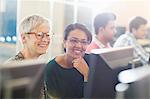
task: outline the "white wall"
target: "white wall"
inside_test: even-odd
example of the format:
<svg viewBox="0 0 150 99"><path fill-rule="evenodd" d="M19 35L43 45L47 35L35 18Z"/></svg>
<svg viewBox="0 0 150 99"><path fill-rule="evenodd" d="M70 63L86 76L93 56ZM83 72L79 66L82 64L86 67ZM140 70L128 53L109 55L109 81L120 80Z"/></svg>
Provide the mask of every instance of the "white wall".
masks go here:
<svg viewBox="0 0 150 99"><path fill-rule="evenodd" d="M63 41L62 41L63 36L64 24L64 20L68 20L64 18L64 7L63 3L57 3L55 2L53 6L50 2L52 1L56 1L54 0L18 0L18 7L17 18L18 24L22 18L28 15L33 14L40 14L52 20L52 32L55 33L55 37L54 37L50 46L49 51L48 57L52 57L62 53L63 48L62 50L63 44L62 46ZM150 0L115 0L117 1L113 4L109 4L109 5L107 3L105 4L109 6L106 9L103 9L103 10L115 12L113 13L117 14L117 25L122 26L128 26L128 22L131 17L139 15L140 16L142 16L148 19L149 21L150 14L150 10L149 3L150 5ZM101 3L97 3L97 6L101 6L103 4ZM17 45L17 49L19 49L22 47L18 46ZM65 0L57 0L62 2ZM99 11L101 12L101 8ZM90 3L89 6L91 6ZM97 9L99 8L94 8ZM19 45L21 44L16 44ZM108 1L110 0L106 0Z"/></svg>

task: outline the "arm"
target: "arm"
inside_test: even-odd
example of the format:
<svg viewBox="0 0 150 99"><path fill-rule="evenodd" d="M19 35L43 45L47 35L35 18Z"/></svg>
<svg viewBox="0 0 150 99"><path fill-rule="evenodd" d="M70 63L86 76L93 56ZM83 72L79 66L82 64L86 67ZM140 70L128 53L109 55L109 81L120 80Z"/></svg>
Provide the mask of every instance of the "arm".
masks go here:
<svg viewBox="0 0 150 99"><path fill-rule="evenodd" d="M135 54L138 58L139 56L141 60L144 64L145 63L149 62L150 55L146 52L140 44L136 43L134 44Z"/></svg>
<svg viewBox="0 0 150 99"><path fill-rule="evenodd" d="M84 82L87 82L88 78L89 68L87 64L83 58L81 56L80 58L73 60L73 63L72 61L74 68L76 68L84 77Z"/></svg>

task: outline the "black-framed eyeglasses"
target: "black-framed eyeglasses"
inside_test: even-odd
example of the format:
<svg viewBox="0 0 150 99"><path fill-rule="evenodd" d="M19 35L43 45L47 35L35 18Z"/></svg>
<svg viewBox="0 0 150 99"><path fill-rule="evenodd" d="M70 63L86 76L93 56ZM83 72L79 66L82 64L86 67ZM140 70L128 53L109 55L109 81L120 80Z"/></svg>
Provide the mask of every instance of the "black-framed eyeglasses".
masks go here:
<svg viewBox="0 0 150 99"><path fill-rule="evenodd" d="M24 33L27 34L34 34L35 35L37 39L43 39L44 37L44 36L49 39L53 37L55 35L50 33L37 32L39 33L34 32L30 32L28 33Z"/></svg>
<svg viewBox="0 0 150 99"><path fill-rule="evenodd" d="M72 39L68 39L70 43L72 43L74 45L78 44L79 42L83 45L88 45L89 43L89 41L84 40Z"/></svg>

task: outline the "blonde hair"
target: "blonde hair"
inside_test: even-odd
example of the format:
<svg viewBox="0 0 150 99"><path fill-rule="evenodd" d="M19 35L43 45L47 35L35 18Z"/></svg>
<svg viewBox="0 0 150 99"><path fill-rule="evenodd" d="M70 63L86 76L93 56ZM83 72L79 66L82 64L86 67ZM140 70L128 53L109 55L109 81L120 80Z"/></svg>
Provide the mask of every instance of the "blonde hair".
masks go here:
<svg viewBox="0 0 150 99"><path fill-rule="evenodd" d="M32 31L37 28L39 27L37 26L39 26L44 23L45 23L49 24L49 28L50 27L50 23L48 19L42 16L38 15L31 15L29 16L28 16L22 20L19 26L18 31L20 33L28 33Z"/></svg>

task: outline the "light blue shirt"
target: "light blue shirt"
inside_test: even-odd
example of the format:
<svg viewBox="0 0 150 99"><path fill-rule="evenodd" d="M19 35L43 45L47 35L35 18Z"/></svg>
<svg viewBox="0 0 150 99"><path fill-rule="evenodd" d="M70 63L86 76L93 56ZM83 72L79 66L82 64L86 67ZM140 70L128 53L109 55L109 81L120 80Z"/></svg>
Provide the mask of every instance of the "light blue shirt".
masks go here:
<svg viewBox="0 0 150 99"><path fill-rule="evenodd" d="M120 36L117 40L114 45L114 47L120 47L133 46L134 48L134 58L140 58L141 62L144 64L148 62L149 61L149 57L150 57L149 53L146 52L143 47L139 44L137 40L133 34L129 32L126 32L126 33Z"/></svg>

